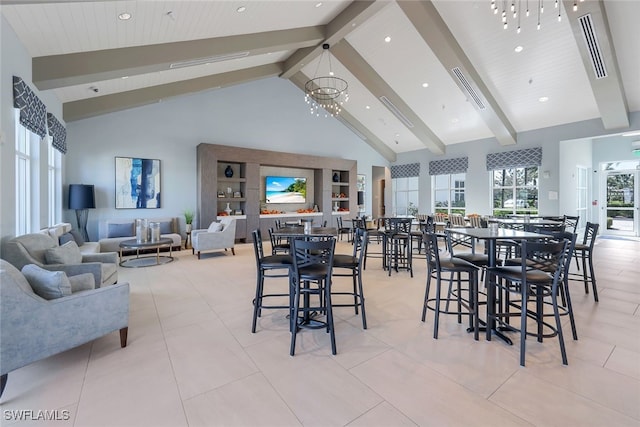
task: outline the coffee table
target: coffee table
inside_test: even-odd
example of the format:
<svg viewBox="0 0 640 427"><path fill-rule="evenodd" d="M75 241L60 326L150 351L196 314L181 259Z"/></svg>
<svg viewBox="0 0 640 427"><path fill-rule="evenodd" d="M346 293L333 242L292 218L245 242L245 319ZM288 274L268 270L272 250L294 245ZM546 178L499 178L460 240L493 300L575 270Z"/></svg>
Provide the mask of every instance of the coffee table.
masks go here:
<svg viewBox="0 0 640 427"><path fill-rule="evenodd" d="M165 264L173 261L172 252L172 248L173 240L169 238L162 238L156 241L139 242L135 239L132 239L123 241L119 244L120 250L120 261L119 265L124 267L131 268L145 267ZM136 257L124 260L123 259L123 250L136 250ZM140 250L152 250L155 249L156 251L155 255L145 256L140 256ZM160 256L160 249L169 247L169 255Z"/></svg>

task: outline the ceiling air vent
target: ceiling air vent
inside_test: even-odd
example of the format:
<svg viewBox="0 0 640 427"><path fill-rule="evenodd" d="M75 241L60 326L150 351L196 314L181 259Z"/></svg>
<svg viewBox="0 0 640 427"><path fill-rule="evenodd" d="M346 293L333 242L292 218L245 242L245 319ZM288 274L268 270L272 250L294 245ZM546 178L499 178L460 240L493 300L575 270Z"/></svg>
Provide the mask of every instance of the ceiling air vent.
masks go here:
<svg viewBox="0 0 640 427"><path fill-rule="evenodd" d="M459 81L462 86L466 91L469 96L475 103L478 109L485 111L486 107L477 93L473 88L464 75L459 67L452 68L453 73Z"/></svg>
<svg viewBox="0 0 640 427"><path fill-rule="evenodd" d="M608 76L607 73L595 31L594 24L590 14L586 14L578 18L584 39L587 46L594 71L597 80Z"/></svg>
<svg viewBox="0 0 640 427"><path fill-rule="evenodd" d="M250 54L247 50L246 52L240 52L203 58L180 62L170 64L170 69L180 68L212 63L224 61L246 57Z"/></svg>
<svg viewBox="0 0 640 427"><path fill-rule="evenodd" d="M414 128L414 124L384 95L379 98L384 105L408 128Z"/></svg>
<svg viewBox="0 0 640 427"><path fill-rule="evenodd" d="M365 135L364 135L359 131L349 122L342 117L342 116L339 115L334 117L349 129L361 139L365 141L367 141L367 139Z"/></svg>

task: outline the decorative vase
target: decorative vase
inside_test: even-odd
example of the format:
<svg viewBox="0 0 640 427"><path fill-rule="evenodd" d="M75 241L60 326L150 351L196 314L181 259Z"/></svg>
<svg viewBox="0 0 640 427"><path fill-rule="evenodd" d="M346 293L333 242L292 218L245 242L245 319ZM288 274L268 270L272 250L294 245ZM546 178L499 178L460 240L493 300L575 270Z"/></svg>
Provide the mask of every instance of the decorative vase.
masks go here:
<svg viewBox="0 0 640 427"><path fill-rule="evenodd" d="M224 172L226 177L229 178L233 177L233 170L230 165L227 165L227 166Z"/></svg>
<svg viewBox="0 0 640 427"><path fill-rule="evenodd" d="M189 233L192 231L192 224L186 224L186 232Z"/></svg>
<svg viewBox="0 0 640 427"><path fill-rule="evenodd" d="M229 203L227 203L225 208L224 211L229 215L231 214L232 210L230 207Z"/></svg>
<svg viewBox="0 0 640 427"><path fill-rule="evenodd" d="M340 181L340 177L338 173L336 171L333 175L333 182L338 182Z"/></svg>

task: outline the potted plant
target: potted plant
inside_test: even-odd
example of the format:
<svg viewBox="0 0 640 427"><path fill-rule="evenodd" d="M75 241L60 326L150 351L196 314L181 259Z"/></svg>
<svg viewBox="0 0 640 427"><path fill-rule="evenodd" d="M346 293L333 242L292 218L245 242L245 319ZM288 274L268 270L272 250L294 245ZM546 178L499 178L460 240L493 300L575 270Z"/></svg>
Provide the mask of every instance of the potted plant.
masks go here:
<svg viewBox="0 0 640 427"><path fill-rule="evenodd" d="M186 225L186 231L191 233L192 229L192 224L194 216L194 214L192 210L187 209L184 212L185 221Z"/></svg>

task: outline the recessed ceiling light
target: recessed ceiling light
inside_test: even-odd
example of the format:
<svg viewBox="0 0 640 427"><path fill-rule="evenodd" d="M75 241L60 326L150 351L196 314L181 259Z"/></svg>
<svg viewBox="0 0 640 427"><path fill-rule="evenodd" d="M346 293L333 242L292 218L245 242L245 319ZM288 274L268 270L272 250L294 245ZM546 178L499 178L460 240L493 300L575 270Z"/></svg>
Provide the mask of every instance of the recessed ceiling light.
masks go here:
<svg viewBox="0 0 640 427"><path fill-rule="evenodd" d="M321 7L323 3L321 2L319 2L315 4L315 8L317 8Z"/></svg>
<svg viewBox="0 0 640 427"><path fill-rule="evenodd" d="M129 13L125 12L118 14L118 19L121 20L127 20L131 19L132 15Z"/></svg>
<svg viewBox="0 0 640 427"><path fill-rule="evenodd" d="M370 106L368 105L367 104L365 108L368 110L370 109Z"/></svg>
<svg viewBox="0 0 640 427"><path fill-rule="evenodd" d="M239 7L238 7L236 11L239 13L241 13L245 11L246 9L246 7L245 6L241 6Z"/></svg>
<svg viewBox="0 0 640 427"><path fill-rule="evenodd" d="M550 99L548 97L544 96L539 98L539 102L546 102Z"/></svg>
<svg viewBox="0 0 640 427"><path fill-rule="evenodd" d="M130 76L122 76L121 79L126 79Z"/></svg>
<svg viewBox="0 0 640 427"><path fill-rule="evenodd" d="M425 88L426 88L430 85L429 84L425 82L426 83L422 83L422 87Z"/></svg>
<svg viewBox="0 0 640 427"><path fill-rule="evenodd" d="M385 42L389 43L391 41L391 37L390 36L386 36L384 39Z"/></svg>
<svg viewBox="0 0 640 427"><path fill-rule="evenodd" d="M519 53L523 51L523 46L519 46L521 45L517 46L516 46L514 50L515 50L516 53Z"/></svg>

